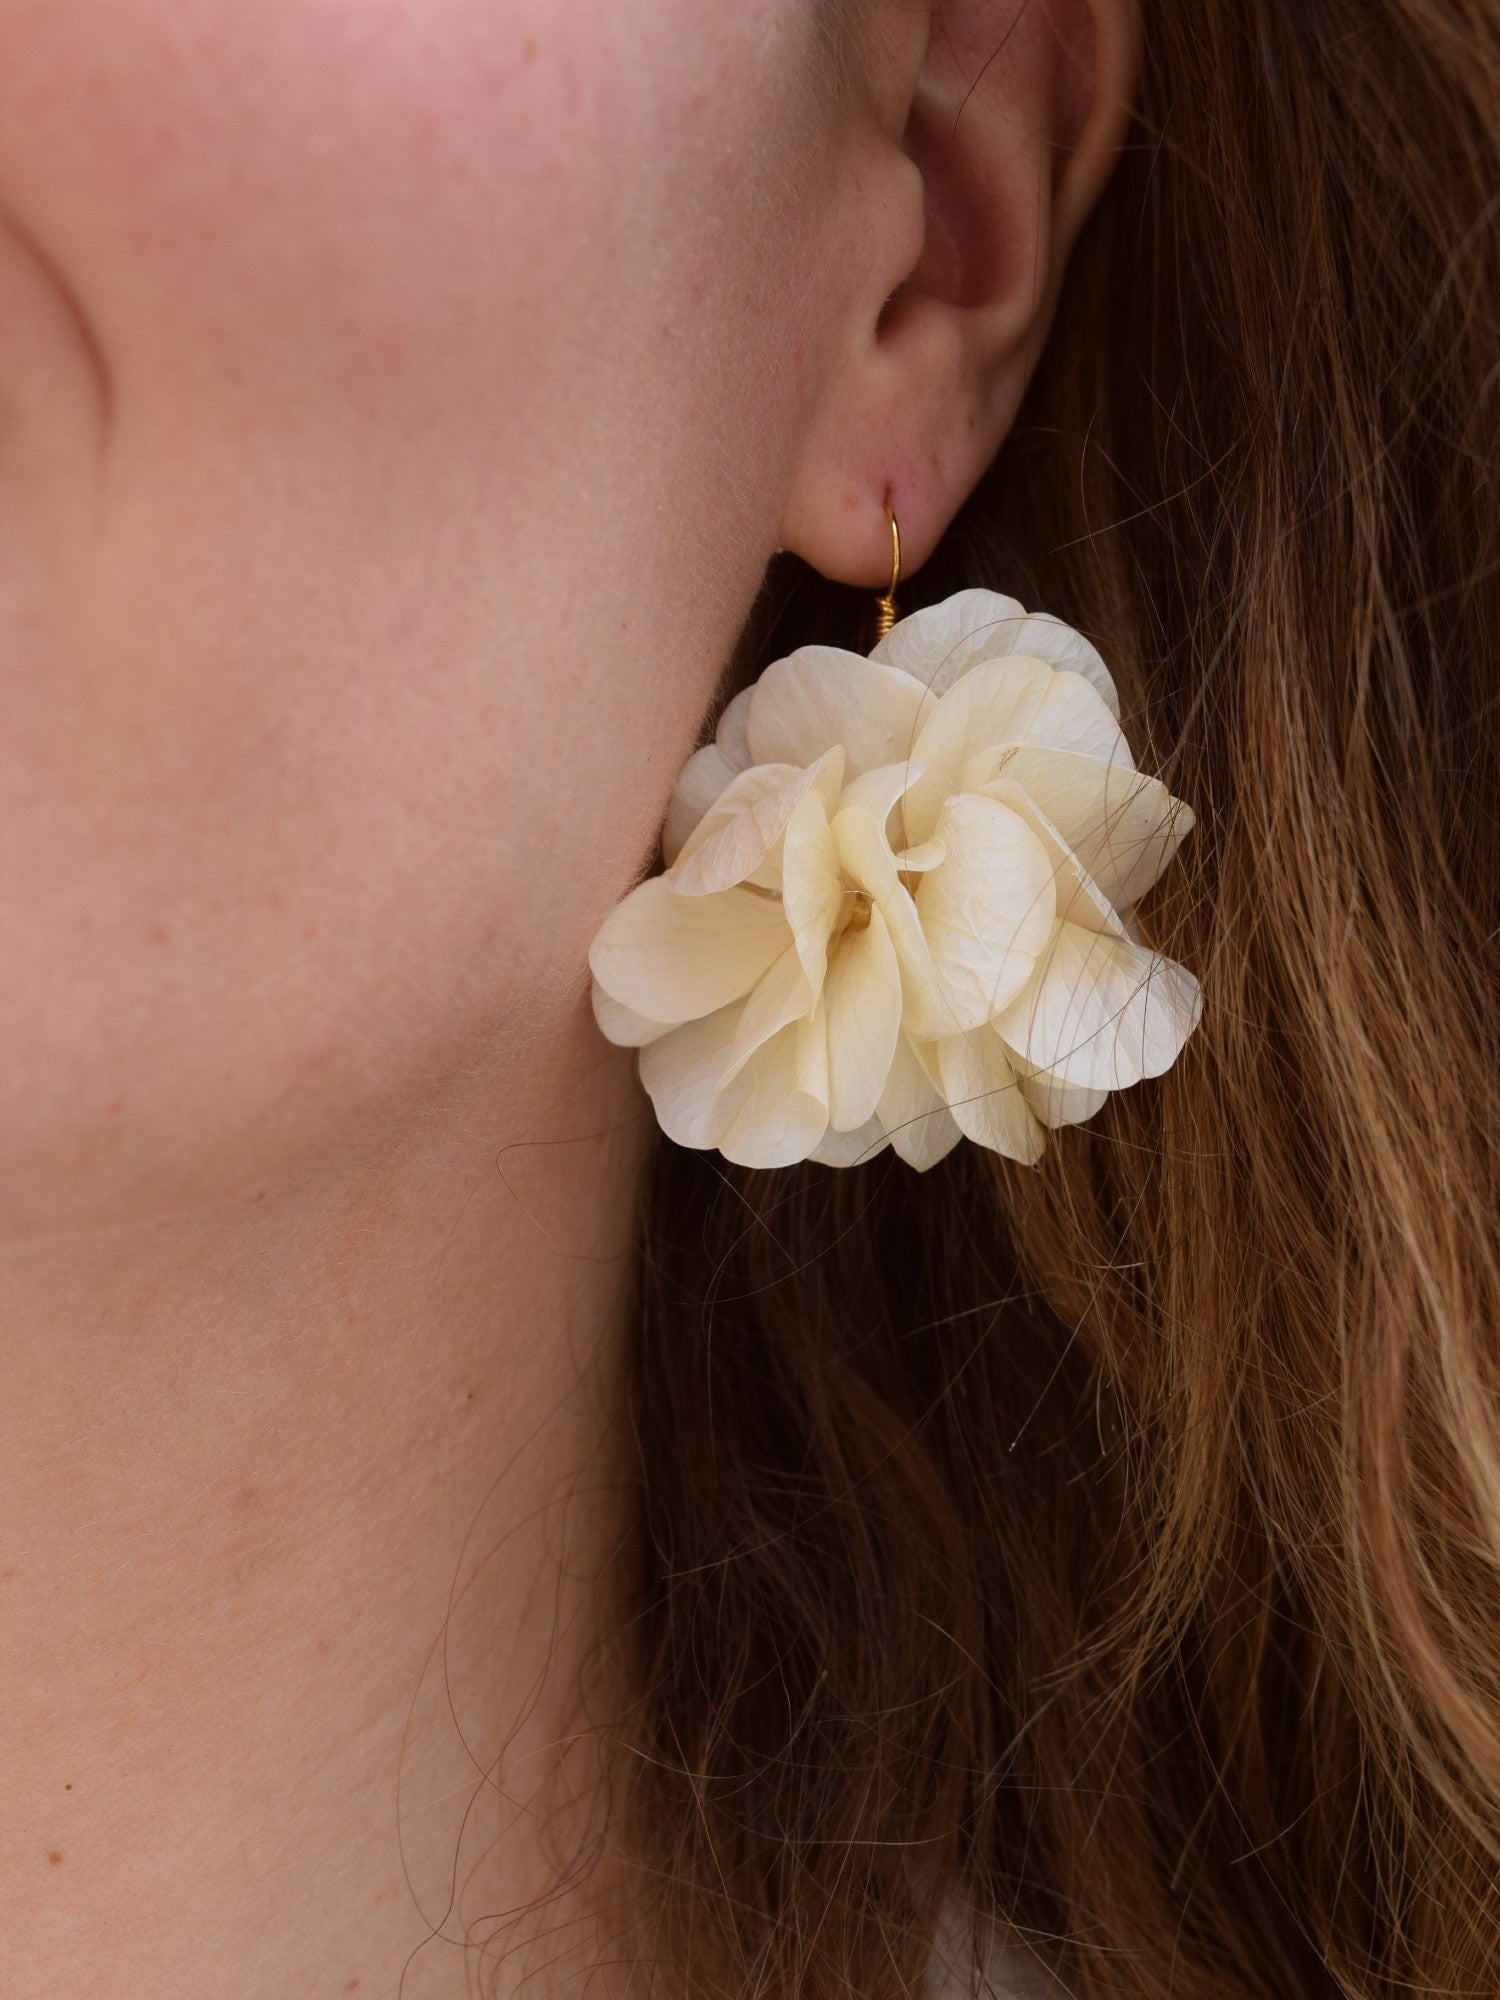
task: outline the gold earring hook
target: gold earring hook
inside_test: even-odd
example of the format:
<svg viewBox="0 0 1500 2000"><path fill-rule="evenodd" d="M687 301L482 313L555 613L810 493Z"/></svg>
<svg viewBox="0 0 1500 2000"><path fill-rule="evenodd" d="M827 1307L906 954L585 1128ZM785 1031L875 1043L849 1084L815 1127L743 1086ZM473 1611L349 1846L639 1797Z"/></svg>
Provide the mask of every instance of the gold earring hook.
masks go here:
<svg viewBox="0 0 1500 2000"><path fill-rule="evenodd" d="M894 511L887 505L885 510L889 519L892 541L892 569L890 583L885 593L876 599L876 635L877 643L888 635L898 617L895 595L901 576L901 551L899 529Z"/></svg>

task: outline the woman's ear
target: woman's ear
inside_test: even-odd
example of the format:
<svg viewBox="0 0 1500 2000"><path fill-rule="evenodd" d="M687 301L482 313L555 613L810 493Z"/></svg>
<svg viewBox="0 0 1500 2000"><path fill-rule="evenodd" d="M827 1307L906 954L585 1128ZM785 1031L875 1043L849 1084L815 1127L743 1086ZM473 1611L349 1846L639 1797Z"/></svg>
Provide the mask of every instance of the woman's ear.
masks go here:
<svg viewBox="0 0 1500 2000"><path fill-rule="evenodd" d="M876 143L899 149L921 174L924 224L919 255L890 295L851 297L839 360L824 384L790 487L780 540L831 579L874 587L889 579L888 502L899 518L905 568L923 562L997 450L1011 424L1052 319L1067 257L1112 170L1132 116L1141 55L1137 0L930 0L925 47L913 86L909 34L891 42L891 59L905 74L873 80L885 106ZM850 219L855 240L914 239L908 220L868 215ZM866 200L880 200L900 183L887 172L861 176ZM904 98L904 127L895 140L888 108L892 87Z"/></svg>

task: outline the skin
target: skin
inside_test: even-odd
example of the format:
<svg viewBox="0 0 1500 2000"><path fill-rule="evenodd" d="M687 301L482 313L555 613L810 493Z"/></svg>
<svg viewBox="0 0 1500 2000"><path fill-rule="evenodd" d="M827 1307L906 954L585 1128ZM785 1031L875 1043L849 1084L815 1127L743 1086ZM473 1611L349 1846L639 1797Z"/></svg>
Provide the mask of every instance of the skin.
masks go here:
<svg viewBox="0 0 1500 2000"><path fill-rule="evenodd" d="M419 2000L465 1991L464 1924L541 1892L562 1849L594 1807L585 1723L619 1697L607 1659L585 1671L623 1518L619 1362L628 1305L631 1206L650 1133L628 1054L601 1041L586 1003L587 942L640 872L771 551L789 545L846 582L883 582L888 495L919 562L1004 434L1051 312L1065 258L1123 133L1136 45L1128 5L1034 7L970 104L968 90L1015 14L1014 1L816 0L566 0L0 0L0 1321L7 1389L0 1411L0 1988L61 2000L86 1967L123 2000L170 1992L394 1992ZM559 1992L605 1958L618 1885L603 1867L526 1959Z"/></svg>

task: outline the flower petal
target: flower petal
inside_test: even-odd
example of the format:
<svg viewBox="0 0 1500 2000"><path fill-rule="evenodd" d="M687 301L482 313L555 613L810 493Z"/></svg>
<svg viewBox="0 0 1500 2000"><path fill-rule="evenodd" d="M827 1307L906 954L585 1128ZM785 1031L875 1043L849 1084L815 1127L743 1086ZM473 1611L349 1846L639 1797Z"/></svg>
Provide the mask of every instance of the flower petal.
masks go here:
<svg viewBox="0 0 1500 2000"><path fill-rule="evenodd" d="M588 963L609 997L647 1019L678 1023L704 1016L746 994L778 958L789 940L785 912L774 898L740 886L704 898L680 896L662 875L640 884L609 914L590 946Z"/></svg>
<svg viewBox="0 0 1500 2000"><path fill-rule="evenodd" d="M697 751L689 758L677 780L668 809L662 835L663 852L668 863L675 861L687 839L735 777L737 771L724 757L716 743L710 743Z"/></svg>
<svg viewBox="0 0 1500 2000"><path fill-rule="evenodd" d="M1022 606L1011 597L980 589L962 591L900 619L872 651L870 658L902 670L940 694L980 661L1017 650L1007 642L1009 633L1026 617Z"/></svg>
<svg viewBox="0 0 1500 2000"><path fill-rule="evenodd" d="M903 1036L898 1040L886 1086L875 1113L899 1157L921 1172L947 1155L963 1134L910 1042Z"/></svg>
<svg viewBox="0 0 1500 2000"><path fill-rule="evenodd" d="M1025 1062L1064 1084L1095 1090L1119 1089L1162 1073L1176 1058L1201 1016L1201 997L1196 980L1186 968L1125 938L1064 922L1030 984L996 1022L999 1032Z"/></svg>
<svg viewBox="0 0 1500 2000"><path fill-rule="evenodd" d="M854 1132L838 1132L831 1125L809 1157L822 1164L841 1168L863 1164L879 1155L890 1142L878 1119L872 1118Z"/></svg>
<svg viewBox="0 0 1500 2000"><path fill-rule="evenodd" d="M1076 856L1078 863L1118 911L1135 903L1156 880L1196 821L1191 809L1156 780L1125 765L1040 745L1006 745L993 753L994 773L1021 787L1032 798ZM986 789L993 779L983 777L979 789Z"/></svg>
<svg viewBox="0 0 1500 2000"><path fill-rule="evenodd" d="M923 876L914 898L943 995L960 1030L975 1030L997 1015L1029 982L1054 928L1056 900L1051 859L1025 820L998 801L972 794L959 794L945 802L937 830L947 849L943 863Z"/></svg>
<svg viewBox="0 0 1500 2000"><path fill-rule="evenodd" d="M782 892L784 912L814 997L821 994L827 967L828 944L840 912L843 893L836 850L822 793L813 787L798 802L786 826L783 849Z"/></svg>
<svg viewBox="0 0 1500 2000"><path fill-rule="evenodd" d="M848 783L836 803L838 809L855 809L867 813L889 845L888 822L892 808L922 773L922 767L906 759L865 772Z"/></svg>
<svg viewBox="0 0 1500 2000"><path fill-rule="evenodd" d="M640 1050L639 1073L663 1131L678 1144L701 1149L714 1147L720 1118L716 1098L719 1082L728 1061L734 1032L741 1010L736 1003L673 1030L668 1035Z"/></svg>
<svg viewBox="0 0 1500 2000"><path fill-rule="evenodd" d="M794 1073L798 1089L827 1109L829 1100L828 1040L824 1010L820 1005L811 1016L800 1019L796 1024L796 1040L794 1052Z"/></svg>
<svg viewBox="0 0 1500 2000"><path fill-rule="evenodd" d="M802 768L788 764L760 765L741 771L733 771L714 744L710 744L690 759L682 777L687 778L700 759L717 759L717 765L705 765L705 776L713 776L719 770L729 773L723 786L677 842L667 869L680 893L680 867L713 837L740 818L751 814L767 799L774 800L780 791L802 777ZM663 846L665 854L668 842L664 831ZM668 829L673 824L669 810Z"/></svg>
<svg viewBox="0 0 1500 2000"><path fill-rule="evenodd" d="M837 803L838 811L862 812L872 821L885 847L892 848L890 814L902 797L922 775L923 766L908 762L880 767L853 780L845 786ZM942 842L929 839L913 847L902 847L896 857L898 868L905 871L921 871L937 865L943 858ZM898 841L905 839L904 822L896 835Z"/></svg>
<svg viewBox="0 0 1500 2000"><path fill-rule="evenodd" d="M828 1121L827 1106L799 1088L798 1044L807 1024L799 1022L783 1029L755 1051L743 1069L721 1090L716 1101L715 1142L727 1159L749 1167L787 1166L808 1157L824 1136Z"/></svg>
<svg viewBox="0 0 1500 2000"><path fill-rule="evenodd" d="M955 1031L956 1025L951 1006L938 977L933 957L913 896L900 883L879 906L887 923L897 954L903 989L903 1027L917 1040L934 1040Z"/></svg>
<svg viewBox="0 0 1500 2000"><path fill-rule="evenodd" d="M1091 682L1071 670L1054 668L1040 704L1029 717L1023 732L1011 740L1072 751L1133 768L1135 763L1118 721Z"/></svg>
<svg viewBox="0 0 1500 2000"><path fill-rule="evenodd" d="M999 1036L988 1027L937 1043L937 1057L945 1095L954 1120L965 1136L1007 1157L1033 1165L1045 1148L1045 1132L1022 1092L1020 1079Z"/></svg>
<svg viewBox="0 0 1500 2000"><path fill-rule="evenodd" d="M1095 687L1114 716L1119 717L1119 702L1112 676L1098 652L1082 635L1055 617L1040 613L1027 614L1013 598L982 590L965 591L900 621L870 657L903 669L940 696L974 666L987 659L1022 653L1080 674Z"/></svg>
<svg viewBox="0 0 1500 2000"><path fill-rule="evenodd" d="M641 1015L613 1000L594 979L591 996L596 1022L607 1039L618 1046L641 1047L673 1031L673 1024L659 1022Z"/></svg>
<svg viewBox="0 0 1500 2000"><path fill-rule="evenodd" d="M908 1038L906 1048L924 1072L933 1090L941 1097L942 1093L941 1069L938 1059L938 1039L928 1040Z"/></svg>
<svg viewBox="0 0 1500 2000"><path fill-rule="evenodd" d="M1106 1089L1091 1089L1064 1083L1044 1072L1027 1069L1019 1065L1022 1091L1028 1103L1044 1125L1054 1129L1083 1122L1096 1114L1110 1094Z"/></svg>
<svg viewBox="0 0 1500 2000"><path fill-rule="evenodd" d="M898 958L904 998L903 1023L910 1034L932 1038L955 1031L955 1024L950 1004L938 980L931 952L914 899L900 880L888 843L869 814L855 807L842 807L833 820L833 833L842 870L869 897L885 918Z"/></svg>
<svg viewBox="0 0 1500 2000"><path fill-rule="evenodd" d="M726 762L736 771L748 768L754 760L749 752L748 725L751 702L754 690L753 686L740 691L726 705L716 725L715 741Z"/></svg>
<svg viewBox="0 0 1500 2000"><path fill-rule="evenodd" d="M795 946L791 942L745 1001L735 1030L729 1060L719 1084L727 1084L761 1045L788 1025L813 1013L814 997Z"/></svg>
<svg viewBox="0 0 1500 2000"><path fill-rule="evenodd" d="M905 759L909 755L922 712L932 703L924 687L906 674L832 647L808 646L770 665L756 682L749 711L748 742L755 761L808 764L838 743L845 749L850 777Z"/></svg>
<svg viewBox="0 0 1500 2000"><path fill-rule="evenodd" d="M707 895L732 887L755 873L781 836L795 806L806 791L816 785L830 805L837 801L842 786L843 750L837 746L805 769L783 765L757 765L737 775L687 839L667 877L680 895Z"/></svg>
<svg viewBox="0 0 1500 2000"><path fill-rule="evenodd" d="M944 799L961 790L964 770L976 754L1020 739L1049 690L1053 672L1044 663L1020 657L982 663L952 686L926 718L912 757L924 766L921 779L909 790L902 804L907 841L914 844L931 836Z"/></svg>
<svg viewBox="0 0 1500 2000"><path fill-rule="evenodd" d="M912 754L927 769L906 795L903 808L908 840L917 841L930 836L944 796L988 782L994 767L970 769L972 762L1006 744L1037 742L1134 767L1119 726L1096 689L1074 672L1056 670L1041 661L1018 655L979 664L946 692L924 724Z"/></svg>
<svg viewBox="0 0 1500 2000"><path fill-rule="evenodd" d="M902 1012L902 993L898 961L887 925L878 907L871 907L866 927L846 930L831 955L823 997L828 1043L830 1124L841 1132L858 1128L873 1116L887 1081L898 1038Z"/></svg>
<svg viewBox="0 0 1500 2000"><path fill-rule="evenodd" d="M996 654L1002 650L1043 659L1057 669L1075 673L1088 682L1100 696L1113 718L1119 721L1120 707L1118 693L1111 672L1098 652L1082 635L1059 619L1046 614L1026 614L1006 636L1005 645L996 644Z"/></svg>
<svg viewBox="0 0 1500 2000"><path fill-rule="evenodd" d="M984 795L1006 805L1028 824L1048 854L1052 864L1056 901L1056 920L1119 936L1126 935L1125 921L1082 866L1057 829L1037 805L1031 794L1004 777L985 788Z"/></svg>
<svg viewBox="0 0 1500 2000"><path fill-rule="evenodd" d="M831 829L839 862L845 874L856 887L878 904L883 903L900 885L895 859L884 833L871 815L857 806L842 806L833 819Z"/></svg>

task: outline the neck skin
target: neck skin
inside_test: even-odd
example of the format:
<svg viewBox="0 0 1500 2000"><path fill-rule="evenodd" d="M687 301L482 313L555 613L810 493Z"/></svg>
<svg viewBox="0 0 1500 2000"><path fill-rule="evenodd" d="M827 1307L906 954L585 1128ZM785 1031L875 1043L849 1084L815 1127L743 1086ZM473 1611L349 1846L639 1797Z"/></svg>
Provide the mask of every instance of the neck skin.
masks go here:
<svg viewBox="0 0 1500 2000"><path fill-rule="evenodd" d="M5 1392L0 1405L0 1991L63 2000L102 1974L114 2000L232 1991L249 1996L391 1995L426 2000L478 1991L464 1929L495 1958L522 1942L497 1986L566 1991L610 1956L593 1924L602 1870L549 1906L534 1949L501 1919L550 1891L598 1807L598 1754L587 1725L615 1712L588 1650L608 1629L602 1583L624 1523L619 1368L628 1320L633 1206L649 1130L623 1051L604 1049L583 1008L539 1074L473 1076L281 1185L261 1184L236 1203L8 1250L0 1260Z"/></svg>

